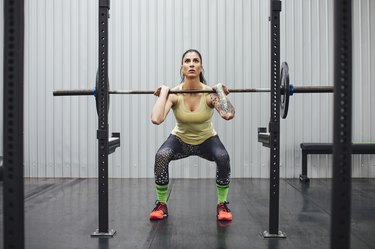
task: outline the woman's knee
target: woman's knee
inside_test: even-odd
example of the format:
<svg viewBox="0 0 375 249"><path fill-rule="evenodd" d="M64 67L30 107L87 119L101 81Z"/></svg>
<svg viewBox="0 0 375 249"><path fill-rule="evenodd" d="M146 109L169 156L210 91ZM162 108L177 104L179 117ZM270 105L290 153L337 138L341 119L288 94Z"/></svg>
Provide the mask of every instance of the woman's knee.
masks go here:
<svg viewBox="0 0 375 249"><path fill-rule="evenodd" d="M230 159L228 152L225 150L220 150L216 152L214 156L214 159L216 163L223 163L221 162L229 163Z"/></svg>
<svg viewBox="0 0 375 249"><path fill-rule="evenodd" d="M161 185L168 184L169 180L169 176L168 169L169 163L172 159L173 155L173 151L169 148L163 148L159 149L155 156L154 174L155 176L155 183Z"/></svg>
<svg viewBox="0 0 375 249"><path fill-rule="evenodd" d="M164 163L168 164L172 159L174 154L172 149L168 148L162 148L158 150L155 156L155 163L159 164L160 163Z"/></svg>

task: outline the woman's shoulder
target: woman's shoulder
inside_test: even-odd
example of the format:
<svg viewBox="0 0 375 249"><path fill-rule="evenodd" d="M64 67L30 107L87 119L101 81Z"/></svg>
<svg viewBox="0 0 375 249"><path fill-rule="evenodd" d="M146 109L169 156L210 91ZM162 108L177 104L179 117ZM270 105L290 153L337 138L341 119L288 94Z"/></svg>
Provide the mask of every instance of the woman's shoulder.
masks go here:
<svg viewBox="0 0 375 249"><path fill-rule="evenodd" d="M180 83L182 84L179 84L175 86L172 88L170 89L173 90L181 90L182 89L182 85L184 84Z"/></svg>
<svg viewBox="0 0 375 249"><path fill-rule="evenodd" d="M176 94L171 94L170 93L169 98L172 102L173 105L177 104L178 100L178 95ZM170 90L174 91L172 90L181 90L181 88L182 84L180 84L170 89Z"/></svg>

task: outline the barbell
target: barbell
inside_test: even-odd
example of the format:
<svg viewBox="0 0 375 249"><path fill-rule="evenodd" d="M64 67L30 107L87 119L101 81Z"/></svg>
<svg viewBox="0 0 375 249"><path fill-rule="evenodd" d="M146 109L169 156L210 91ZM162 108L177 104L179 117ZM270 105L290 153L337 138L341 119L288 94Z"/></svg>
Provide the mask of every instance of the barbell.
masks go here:
<svg viewBox="0 0 375 249"><path fill-rule="evenodd" d="M281 67L280 78L280 92L281 96L280 109L280 115L284 120L287 116L289 107L289 97L296 93L332 93L334 90L333 86L295 86L291 84L289 78L289 68L287 63L283 62ZM87 96L94 95L96 98L96 90L99 84L97 76L96 83L96 89L81 89L61 90L57 90L53 92L53 96ZM267 88L246 88L244 89L227 89L231 93L258 93L271 92L271 89ZM154 94L154 90L108 90L109 95L114 94ZM197 93L214 93L214 90L170 90L168 94ZM96 101L97 107L98 110L98 101Z"/></svg>

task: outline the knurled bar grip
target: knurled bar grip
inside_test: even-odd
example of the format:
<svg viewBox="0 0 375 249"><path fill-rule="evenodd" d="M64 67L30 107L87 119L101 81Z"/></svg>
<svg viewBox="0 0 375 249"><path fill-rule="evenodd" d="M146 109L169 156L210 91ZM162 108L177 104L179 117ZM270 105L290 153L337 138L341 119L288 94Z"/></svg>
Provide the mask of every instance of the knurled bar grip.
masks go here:
<svg viewBox="0 0 375 249"><path fill-rule="evenodd" d="M333 92L333 87L329 86L308 86L304 87L293 87L293 93L326 93ZM53 92L53 96L79 96L94 95L95 91L88 89L76 90L57 90ZM152 90L110 90L108 94L152 94L155 92ZM270 92L270 88L249 88L247 89L227 89L231 93L245 93L266 92ZM187 93L214 93L214 90L170 90L170 94ZM283 95L283 90L282 93Z"/></svg>
<svg viewBox="0 0 375 249"><path fill-rule="evenodd" d="M94 95L95 91L93 90L85 90L87 89L82 90L76 89L78 90L57 90L53 92L54 97L55 96L68 96L87 95ZM111 90L110 89L109 94L153 94L154 90ZM270 92L270 89L262 88L256 89L252 88L250 89L227 89L232 93L237 93L256 92ZM187 93L213 93L216 91L212 90L170 90L169 92L170 94Z"/></svg>

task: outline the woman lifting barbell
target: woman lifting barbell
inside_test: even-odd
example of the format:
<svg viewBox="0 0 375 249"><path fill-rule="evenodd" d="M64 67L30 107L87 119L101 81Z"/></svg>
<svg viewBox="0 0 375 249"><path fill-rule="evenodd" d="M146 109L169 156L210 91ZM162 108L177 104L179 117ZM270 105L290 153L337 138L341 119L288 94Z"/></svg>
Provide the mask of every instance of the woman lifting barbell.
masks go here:
<svg viewBox="0 0 375 249"><path fill-rule="evenodd" d="M219 84L212 87L207 86L203 73L202 60L201 54L196 49L190 49L183 53L180 72L183 82L171 90L215 90L215 93L199 93L177 94L169 94L169 87L163 85L157 88L154 93L158 98L153 107L151 118L153 123L158 125L162 123L172 108L176 119L176 125L169 136L156 153L154 169L157 196L156 205L150 214L150 220L159 220L168 216L167 202L167 198L169 178L169 172L168 168L171 160L177 160L193 155L199 156L210 161L215 161L217 166L216 173L216 186L218 199L217 208L217 219L221 221L232 221L232 214L227 205L227 197L229 189L230 177L230 161L228 153L213 127L212 121L213 109L214 107L223 119L228 120L233 118L235 113L235 109L227 97L228 91L225 85Z"/></svg>

